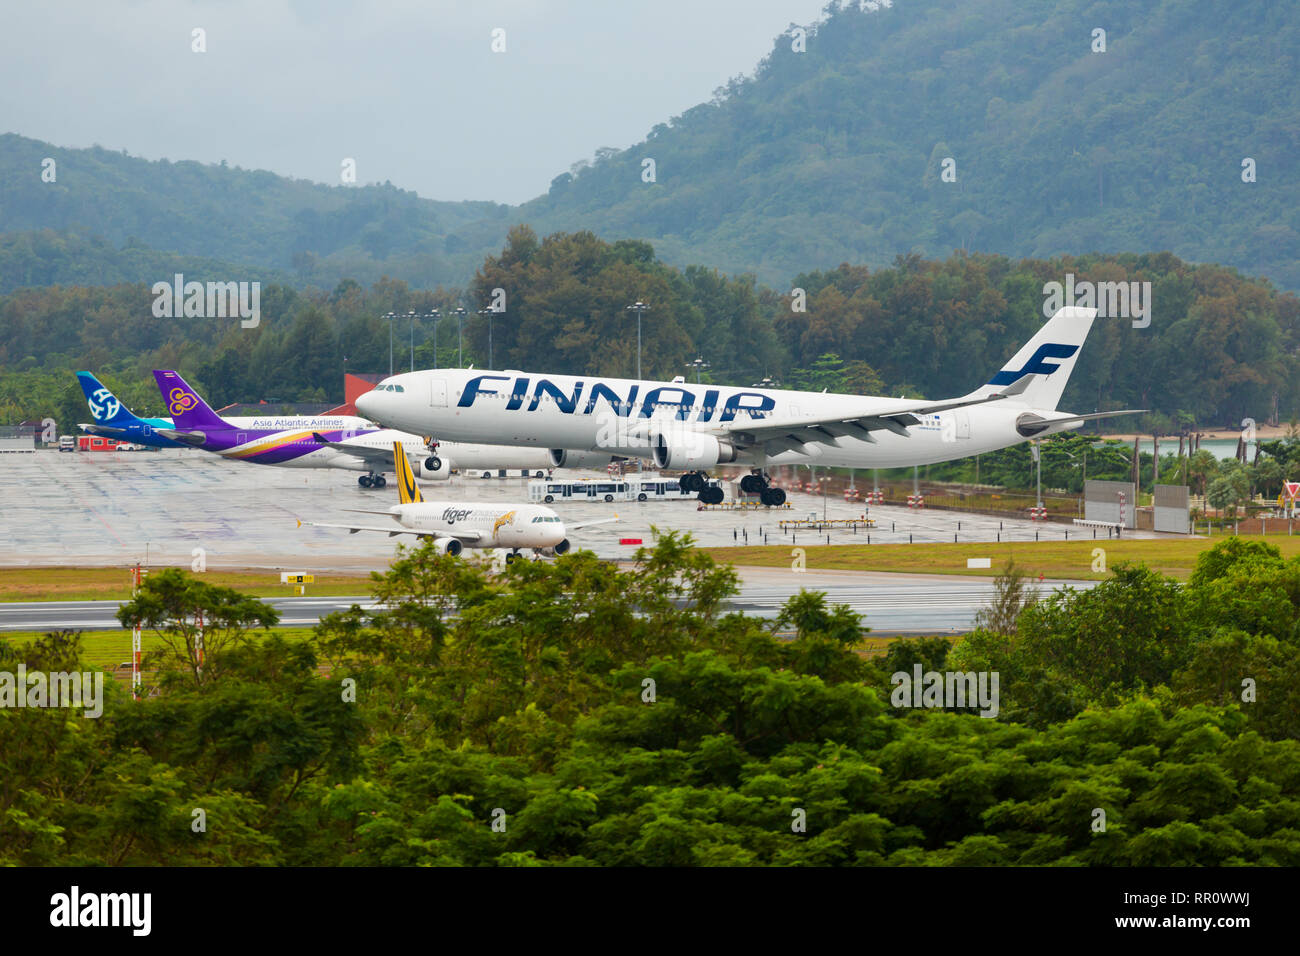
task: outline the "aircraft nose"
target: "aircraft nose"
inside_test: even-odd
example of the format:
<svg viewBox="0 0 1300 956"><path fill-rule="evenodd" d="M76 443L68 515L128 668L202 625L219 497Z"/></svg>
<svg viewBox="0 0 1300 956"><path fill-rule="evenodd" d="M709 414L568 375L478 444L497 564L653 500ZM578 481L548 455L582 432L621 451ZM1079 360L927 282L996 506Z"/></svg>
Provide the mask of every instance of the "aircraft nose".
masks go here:
<svg viewBox="0 0 1300 956"><path fill-rule="evenodd" d="M355 402L355 407L359 416L370 418L374 418L378 405L378 397L373 391L365 393L357 398Z"/></svg>

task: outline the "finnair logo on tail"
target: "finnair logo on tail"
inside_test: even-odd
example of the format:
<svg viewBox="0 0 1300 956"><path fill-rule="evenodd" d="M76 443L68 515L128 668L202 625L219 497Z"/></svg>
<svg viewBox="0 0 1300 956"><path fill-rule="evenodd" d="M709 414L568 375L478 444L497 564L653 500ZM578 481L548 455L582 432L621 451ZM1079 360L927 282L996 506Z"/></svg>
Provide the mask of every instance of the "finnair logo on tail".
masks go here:
<svg viewBox="0 0 1300 956"><path fill-rule="evenodd" d="M159 281L150 288L155 297L151 312L157 318L214 318L239 317L243 328L254 328L260 324L260 282L213 282L201 283L197 281L185 282L182 273L174 274L173 282Z"/></svg>
<svg viewBox="0 0 1300 956"><path fill-rule="evenodd" d="M1060 367L1058 363L1049 363L1045 359L1068 359L1078 351L1079 346L1054 343L1043 343L1019 370L1004 368L991 379L988 384L1002 386L1011 385L1027 374L1038 374L1049 375Z"/></svg>

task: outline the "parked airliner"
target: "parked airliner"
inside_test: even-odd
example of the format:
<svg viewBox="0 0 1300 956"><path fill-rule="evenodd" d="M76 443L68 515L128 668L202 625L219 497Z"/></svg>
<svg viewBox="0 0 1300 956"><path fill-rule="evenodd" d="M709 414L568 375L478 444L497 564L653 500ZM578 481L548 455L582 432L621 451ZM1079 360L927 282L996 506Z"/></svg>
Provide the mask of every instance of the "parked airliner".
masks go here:
<svg viewBox="0 0 1300 956"><path fill-rule="evenodd" d="M430 480L445 480L453 469L526 470L534 474L554 467L546 450L498 445L431 442L421 436L380 428L362 417L343 415L309 416L261 416L221 417L205 405L212 417L182 437L175 437L176 425L172 418L138 418L90 372L76 373L94 422L79 425L86 432L153 447L167 448L193 446L260 464L274 464L288 467L333 468L366 472L357 479L362 487L385 487L384 472L393 470L392 443L399 440L419 477ZM575 455L566 461L569 467L603 468L609 463L610 455ZM179 377L175 387L187 389L197 403L202 401ZM163 396L170 406L175 398L165 392Z"/></svg>
<svg viewBox="0 0 1300 956"><path fill-rule="evenodd" d="M356 401L359 413L390 427L433 433L452 440L525 445L602 452L650 460L657 469L684 470L682 486L708 504L722 500L722 489L706 485L704 472L721 464L749 465L753 472L742 479L742 490L773 506L784 502L784 491L769 486L764 467L791 464L874 468L928 464L975 455L1080 426L1084 421L1137 412L1130 410L1075 415L1056 408L1096 314L1095 308L1062 307L986 384L958 398L923 400L721 386L563 375L512 370L438 369L396 374Z"/></svg>
<svg viewBox="0 0 1300 956"><path fill-rule="evenodd" d="M392 450L396 468L399 503L384 511L357 511L353 513L388 517L394 521L390 524L342 524L299 521L299 525L346 529L351 533L374 531L390 535L408 534L435 539L435 546L444 553L457 556L465 548L507 550L506 561L513 561L525 549L551 554L564 554L570 547L564 523L551 508L531 504L486 505L482 502L448 501L425 501L400 445L395 443ZM614 517L569 526L574 529L617 521Z"/></svg>

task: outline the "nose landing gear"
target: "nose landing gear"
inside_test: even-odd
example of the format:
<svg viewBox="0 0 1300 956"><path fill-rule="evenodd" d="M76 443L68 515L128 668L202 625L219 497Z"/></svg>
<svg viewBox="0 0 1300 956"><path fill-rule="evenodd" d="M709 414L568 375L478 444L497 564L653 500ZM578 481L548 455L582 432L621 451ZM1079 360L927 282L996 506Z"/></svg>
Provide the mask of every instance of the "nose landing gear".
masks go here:
<svg viewBox="0 0 1300 956"><path fill-rule="evenodd" d="M361 487L366 488L374 487L377 488L382 488L386 486L386 477L382 474L373 472L369 474L358 477L358 483Z"/></svg>

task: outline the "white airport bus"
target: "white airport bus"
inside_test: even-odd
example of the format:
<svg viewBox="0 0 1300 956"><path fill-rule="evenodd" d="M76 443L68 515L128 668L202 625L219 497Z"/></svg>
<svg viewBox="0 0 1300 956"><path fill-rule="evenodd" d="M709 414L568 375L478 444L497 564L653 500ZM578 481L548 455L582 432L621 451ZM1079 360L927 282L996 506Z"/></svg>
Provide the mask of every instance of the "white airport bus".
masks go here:
<svg viewBox="0 0 1300 956"><path fill-rule="evenodd" d="M544 476L545 472L539 469L535 470L523 469L465 469L462 473L465 477L472 478L476 477L484 479L518 477L527 478L532 477L540 479Z"/></svg>
<svg viewBox="0 0 1300 956"><path fill-rule="evenodd" d="M559 501L603 501L607 502L635 500L637 495L628 481L620 479L581 479L573 480L551 479L531 480L528 485L529 501L548 503Z"/></svg>
<svg viewBox="0 0 1300 956"><path fill-rule="evenodd" d="M632 497L639 501L660 500L696 499L697 492L683 490L678 478L665 476L652 472L630 474L625 478L632 487ZM717 479L709 479L706 484L716 487L721 487L721 481Z"/></svg>
<svg viewBox="0 0 1300 956"><path fill-rule="evenodd" d="M529 501L546 503L569 500L623 501L672 500L695 500L696 492L682 490L679 479L648 472L629 474L620 479L534 480L529 483ZM719 479L710 479L708 483L713 486L721 487Z"/></svg>

